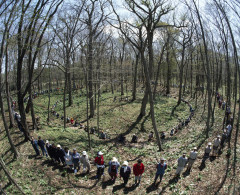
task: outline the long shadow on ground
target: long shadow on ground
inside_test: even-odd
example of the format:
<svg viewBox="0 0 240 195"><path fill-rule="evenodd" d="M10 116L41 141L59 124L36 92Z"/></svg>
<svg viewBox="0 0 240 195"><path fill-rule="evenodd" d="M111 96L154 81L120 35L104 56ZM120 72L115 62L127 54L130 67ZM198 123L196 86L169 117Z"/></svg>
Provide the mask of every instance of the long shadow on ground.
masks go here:
<svg viewBox="0 0 240 195"><path fill-rule="evenodd" d="M131 132L136 126L141 121L142 117L143 116L139 115L134 123L133 122L131 126L130 126L126 132L122 133L123 136L125 136ZM102 144L107 143L114 142L112 141L117 141L118 140L118 136L116 137L108 140L104 140L106 141L101 142Z"/></svg>
<svg viewBox="0 0 240 195"><path fill-rule="evenodd" d="M218 195L220 190L221 190L227 178L229 172L230 172L229 168L230 162L230 157L228 157L227 160L227 162L225 174L220 185L219 186L216 192L215 191L215 195Z"/></svg>
<svg viewBox="0 0 240 195"><path fill-rule="evenodd" d="M167 185L164 186L159 194L159 195L163 194L168 187L173 184L175 184L179 181L180 177L175 177L171 179L170 179Z"/></svg>

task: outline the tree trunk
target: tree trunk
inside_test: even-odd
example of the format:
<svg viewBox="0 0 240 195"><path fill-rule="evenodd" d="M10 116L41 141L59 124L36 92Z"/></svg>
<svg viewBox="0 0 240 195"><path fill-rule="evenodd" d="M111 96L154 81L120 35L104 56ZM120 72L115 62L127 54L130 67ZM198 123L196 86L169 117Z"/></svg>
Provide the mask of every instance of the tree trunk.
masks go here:
<svg viewBox="0 0 240 195"><path fill-rule="evenodd" d="M47 121L49 124L50 120L50 103L51 97L50 93L51 85L51 67L49 67L49 82L48 93L49 91L48 96L48 116Z"/></svg>
<svg viewBox="0 0 240 195"><path fill-rule="evenodd" d="M90 113L89 117L92 118L94 115L94 107L93 90L93 36L91 26L89 27L90 29L88 45L88 60L87 58L88 66L88 97L90 105Z"/></svg>
<svg viewBox="0 0 240 195"><path fill-rule="evenodd" d="M208 51L207 44L205 38L205 34L204 29L203 27L201 18L195 1L193 0L192 1L193 3L196 11L200 26L201 29L203 42L205 51L206 65L207 86L208 98L208 113L206 125L206 136L208 139L209 135L210 127L211 111L212 107L211 104L212 100L211 91L211 82L210 71L210 67L208 55Z"/></svg>
<svg viewBox="0 0 240 195"><path fill-rule="evenodd" d="M6 44L5 57L5 80L6 88L7 102L9 114L9 119L10 125L9 123L9 128L12 128L14 124L13 112L12 108L12 104L10 100L9 84L8 81L8 43Z"/></svg>
<svg viewBox="0 0 240 195"><path fill-rule="evenodd" d="M68 80L67 77L67 72L65 72L65 77L64 88L63 103L64 118L64 129L66 129L66 116L67 118L66 113L66 95L67 81Z"/></svg>
<svg viewBox="0 0 240 195"><path fill-rule="evenodd" d="M152 122L153 128L156 136L157 142L159 149L159 151L162 151L161 141L159 135L156 124L154 110L154 105L152 93L151 88L149 72L149 69L148 69L146 61L144 57L144 52L141 52L141 57L144 68L145 75L146 79L146 92L148 92L150 104L150 111Z"/></svg>
<svg viewBox="0 0 240 195"><path fill-rule="evenodd" d="M136 56L136 62L135 62L134 75L133 86L132 93L132 101L135 101L136 99L136 92L137 78L137 72L139 57L139 52Z"/></svg>
<svg viewBox="0 0 240 195"><path fill-rule="evenodd" d="M167 82L166 89L167 87L166 91L166 94L170 94L170 86L171 72L171 68L169 56L169 50L167 50L167 55L166 59L167 63Z"/></svg>
<svg viewBox="0 0 240 195"><path fill-rule="evenodd" d="M68 70L67 76L68 80L68 106L71 106L73 104L72 93L72 89L71 74L69 68L67 68Z"/></svg>
<svg viewBox="0 0 240 195"><path fill-rule="evenodd" d="M38 129L36 121L34 109L33 104L32 93L32 89L30 86L29 91L29 101L31 112L32 122L33 126L33 130Z"/></svg>
<svg viewBox="0 0 240 195"><path fill-rule="evenodd" d="M8 127L7 122L5 116L5 112L3 102L2 96L2 92L0 92L0 105L2 118L4 125L5 130L8 138L9 143L11 147L11 149L14 154L14 158L16 158L17 159L19 155L16 149L16 148L13 143Z"/></svg>
<svg viewBox="0 0 240 195"><path fill-rule="evenodd" d="M14 184L21 193L25 195L25 194L21 188L16 182L11 175L7 169L3 160L1 156L0 159L0 164L2 168L7 176L10 182Z"/></svg>
<svg viewBox="0 0 240 195"><path fill-rule="evenodd" d="M163 59L163 55L165 50L166 44L165 44L162 49L160 56L159 62L158 63L158 67L156 75L154 88L153 95L153 99L155 102L156 91L157 89L158 79L161 84L161 79L159 79L160 75L160 67Z"/></svg>
<svg viewBox="0 0 240 195"><path fill-rule="evenodd" d="M148 100L148 92L147 83L145 83L146 86L143 99L142 100L141 108L139 116L141 116L141 117L146 115L146 107Z"/></svg>

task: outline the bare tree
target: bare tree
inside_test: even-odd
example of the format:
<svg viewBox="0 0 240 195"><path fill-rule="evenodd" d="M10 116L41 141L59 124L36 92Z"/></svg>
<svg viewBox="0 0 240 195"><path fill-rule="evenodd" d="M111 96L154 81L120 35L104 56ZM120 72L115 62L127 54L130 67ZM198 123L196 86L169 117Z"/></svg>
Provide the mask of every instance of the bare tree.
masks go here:
<svg viewBox="0 0 240 195"><path fill-rule="evenodd" d="M34 65L40 48L42 45L42 40L45 32L50 22L63 0L59 0L50 2L49 0L43 1L39 0L33 4L31 0L27 1L29 2L22 1L20 5L20 11L21 15L18 22L17 33L17 50L18 54L17 61L17 91L18 103L19 111L21 115L21 121L23 125L24 129L25 140L29 140L29 131L26 119L26 116L24 107L24 103L23 99L31 87L34 79L33 76ZM24 59L28 54L29 76L28 81L24 89L23 84L23 76L22 78L23 71L23 67ZM47 12L43 12L44 9ZM35 43L37 45L32 45Z"/></svg>

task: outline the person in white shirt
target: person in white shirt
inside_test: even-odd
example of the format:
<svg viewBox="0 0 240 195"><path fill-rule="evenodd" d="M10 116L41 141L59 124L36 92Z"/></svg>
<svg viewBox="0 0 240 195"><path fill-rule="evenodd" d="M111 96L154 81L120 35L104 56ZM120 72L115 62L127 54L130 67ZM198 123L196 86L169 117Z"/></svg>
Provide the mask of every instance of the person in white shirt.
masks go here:
<svg viewBox="0 0 240 195"><path fill-rule="evenodd" d="M73 166L72 158L72 154L69 149L70 148L66 147L64 148L65 156L64 157L66 165L71 166L69 167Z"/></svg>
<svg viewBox="0 0 240 195"><path fill-rule="evenodd" d="M178 166L176 171L176 175L174 176L178 177L183 170L186 165L188 161L187 156L186 158L186 153L183 153L183 157L182 155L178 160Z"/></svg>
<svg viewBox="0 0 240 195"><path fill-rule="evenodd" d="M220 137L222 136L218 135L216 139L214 141L213 145L213 149L212 156L215 157L216 157L216 156L218 152L218 148L220 145L221 141Z"/></svg>
<svg viewBox="0 0 240 195"><path fill-rule="evenodd" d="M86 151L83 151L82 156L80 158L80 162L82 163L83 167L83 173L87 173L85 172L89 173L91 167L90 164L88 156ZM87 172L86 170L87 168Z"/></svg>
<svg viewBox="0 0 240 195"><path fill-rule="evenodd" d="M193 164L194 163L196 159L198 154L197 149L195 146L193 149L194 150L190 152L190 155L188 159L188 163L187 172L190 172Z"/></svg>
<svg viewBox="0 0 240 195"><path fill-rule="evenodd" d="M206 163L205 162L210 156L211 150L212 152L212 146L211 148L212 143L210 142L209 142L207 147L205 148L205 152L203 158L202 163Z"/></svg>

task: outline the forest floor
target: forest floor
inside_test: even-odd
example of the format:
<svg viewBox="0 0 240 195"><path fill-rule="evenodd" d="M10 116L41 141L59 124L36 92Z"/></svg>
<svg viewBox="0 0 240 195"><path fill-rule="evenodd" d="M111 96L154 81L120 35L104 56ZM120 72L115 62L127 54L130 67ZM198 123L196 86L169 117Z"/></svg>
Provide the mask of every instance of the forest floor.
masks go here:
<svg viewBox="0 0 240 195"><path fill-rule="evenodd" d="M151 119L149 115L149 106L147 109L147 115L138 119L141 103L142 93L138 93L137 100L133 102L125 101L120 101L120 96L118 96L115 102L112 94L108 93L103 93L100 99L100 128L110 135L110 139L104 140L100 140L96 134L91 136L91 149L89 149L87 133L82 129L71 127L70 123L66 129L63 128L63 122L60 118L58 119L51 114L51 119L49 124L46 123L47 115L48 95L41 95L34 100L36 115L40 117L40 130L35 131L31 131L31 135L40 136L51 143L59 144L63 147L67 146L71 149L76 147L79 154L86 149L92 163L96 153L101 150L104 154L104 158L106 165L113 156L117 158L120 164L127 159L131 168L137 159L141 158L145 166L145 172L140 186L134 187L134 175L132 173L128 184L125 188L121 185L123 181L118 178L114 184L109 180L110 178L107 173L107 168L105 168L105 176L99 181L94 178L96 174L96 167L92 164L92 169L89 175L84 175L80 173L76 175L61 166L54 164L46 157L35 157L35 153L30 143L23 143L24 138L17 128L11 129L11 134L14 140L16 146L21 155L18 160L13 160L13 155L9 149L8 141L4 131L0 132L0 150L7 167L17 182L23 189L26 194L147 194L145 193L155 194L239 194L240 190L240 157L237 158L236 171L236 178L233 177L233 161L234 153L232 149L230 157L227 155L230 151L226 143L222 154L215 159L206 160L206 167L200 170L199 168L205 148L208 142L212 142L218 134L222 135L222 123L224 115L224 111L216 107L215 110L215 122L207 140L205 137L204 130L207 111L204 112L204 99L199 97L198 107L195 107L195 100L191 99L188 96L184 98L190 102L195 110L195 114L188 126L185 127L172 137L170 135L170 130L178 124L180 120L186 119L190 113L189 108L186 103L181 103L175 112L175 116L170 117L172 109L177 103L176 93L169 97L159 95L156 99L155 106L155 114L157 125L159 132L166 131L166 138L163 142L163 151L159 153L155 138L151 143L147 141L149 133L152 129ZM177 159L181 156L184 150L188 154L195 145L198 149L198 158L194 164L190 174L183 174L179 180L173 180L177 165ZM81 121L86 120L86 96L80 96L80 92L74 92L74 101L73 106L67 108L67 116L72 117ZM152 185L156 171L155 166L160 157L165 157L168 168L161 183L156 188ZM12 185L8 181L2 170L0 178L3 185L3 190L8 194L18 194L17 189ZM51 94L51 107L58 99L59 103L55 109L62 116L62 95L55 94ZM125 145L118 143L115 138L121 133L125 133L127 141ZM130 143L131 138L134 133L139 137L137 144ZM97 127L97 115L90 121L90 127ZM236 128L234 126L230 148L233 147ZM237 153L239 154L240 150L238 141ZM30 122L30 115L27 120Z"/></svg>

